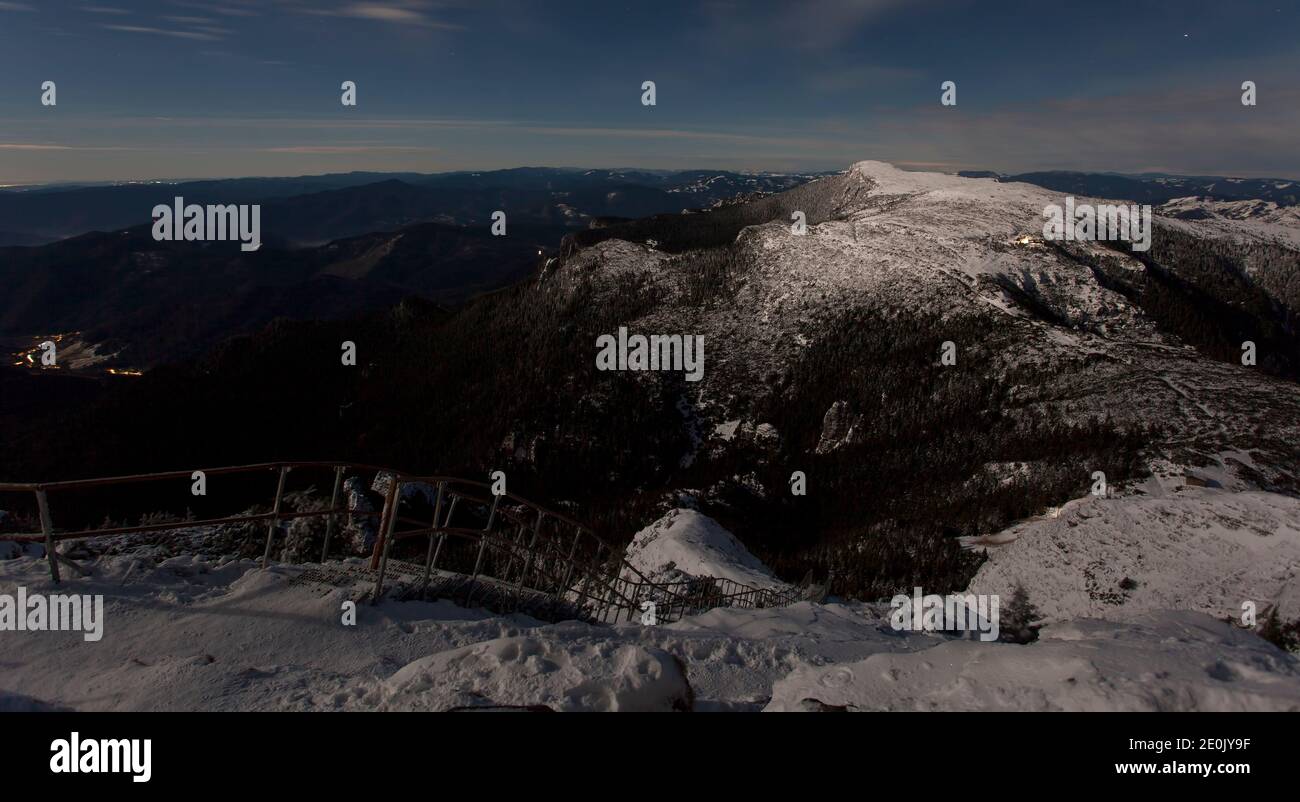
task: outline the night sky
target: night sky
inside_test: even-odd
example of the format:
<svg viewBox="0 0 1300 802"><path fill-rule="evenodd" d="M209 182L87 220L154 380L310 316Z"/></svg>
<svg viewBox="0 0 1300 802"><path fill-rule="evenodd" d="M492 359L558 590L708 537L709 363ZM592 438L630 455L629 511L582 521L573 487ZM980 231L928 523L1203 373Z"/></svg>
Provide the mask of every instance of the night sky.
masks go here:
<svg viewBox="0 0 1300 802"><path fill-rule="evenodd" d="M1065 169L1300 178L1300 3L1287 2L1038 2L886 0L786 2L618 3L542 2L165 2L0 1L0 184L389 170L426 172L535 166L832 170L866 158L917 168L1020 170ZM1258 106L1242 106L1240 85L1247 79L1258 85ZM358 106L339 104L344 79L358 83ZM941 82L956 81L958 105L940 106ZM41 83L57 83L57 107L41 106ZM657 106L641 105L641 83L657 83Z"/></svg>

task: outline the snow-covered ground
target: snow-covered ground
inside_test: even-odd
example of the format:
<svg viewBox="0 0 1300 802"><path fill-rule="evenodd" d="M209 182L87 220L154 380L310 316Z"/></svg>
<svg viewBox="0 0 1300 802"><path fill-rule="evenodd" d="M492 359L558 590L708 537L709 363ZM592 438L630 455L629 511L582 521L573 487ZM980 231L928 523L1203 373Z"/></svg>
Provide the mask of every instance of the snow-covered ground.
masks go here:
<svg viewBox="0 0 1300 802"><path fill-rule="evenodd" d="M264 571L250 560L223 562L177 556L157 564L121 555L101 557L92 564L93 575L52 586L44 560L30 556L0 562L0 592L104 594L103 639L89 643L77 632L0 632L0 709L165 710L333 710L366 709L442 710L463 706L544 706L558 710L758 709L766 703L773 683L797 666L866 657L874 652L930 646L929 636L905 637L879 631L882 621L868 609L801 604L791 608L759 611L716 610L670 626L549 624L520 615L498 616L445 602L393 602L358 606L356 626L343 625L343 606L352 590L296 581L300 566L274 566Z"/></svg>
<svg viewBox="0 0 1300 802"><path fill-rule="evenodd" d="M1184 711L1300 710L1300 674L1296 660L1253 635L1198 613L1167 611L1123 623L1083 620L1047 627L1034 644L1022 645L953 640L922 652L878 654L859 662L798 669L776 684L768 710L788 711L842 708L849 710Z"/></svg>
<svg viewBox="0 0 1300 802"><path fill-rule="evenodd" d="M986 540L989 557L970 584L971 592L1009 594L1016 584L1023 585L1034 602L1048 619L1087 617L1122 619L1139 612L1166 609L1196 610L1219 618L1240 618L1248 601L1261 613L1276 604L1284 621L1300 617L1300 499L1273 493L1190 486L1166 489L1153 479L1136 492L1110 498L1088 497L1067 504L1058 515L1021 523Z"/></svg>
<svg viewBox="0 0 1300 802"><path fill-rule="evenodd" d="M32 554L0 562L0 594L73 592L104 595L103 639L89 643L77 632L0 632L0 710L443 710L468 707L515 707L560 710L786 710L840 707L855 709L1300 709L1300 662L1250 633L1197 612L1149 611L1123 622L1088 620L1053 623L1035 644L988 643L891 629L888 605L798 603L788 608L760 610L717 609L670 625L551 623L459 607L449 602L385 602L358 606L355 625L344 625L344 606L357 589L301 581L302 566L259 568L254 561L179 556L163 558L146 553L102 555L89 564L92 574L52 586L44 559ZM649 528L674 564L752 578L767 571L715 522L685 509Z"/></svg>

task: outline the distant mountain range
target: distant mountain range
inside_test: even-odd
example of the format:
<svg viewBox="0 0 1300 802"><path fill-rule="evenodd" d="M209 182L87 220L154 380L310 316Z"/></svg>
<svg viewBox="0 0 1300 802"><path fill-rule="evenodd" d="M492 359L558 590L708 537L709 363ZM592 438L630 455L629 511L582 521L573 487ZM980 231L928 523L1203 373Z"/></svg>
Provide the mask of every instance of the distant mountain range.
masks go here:
<svg viewBox="0 0 1300 802"><path fill-rule="evenodd" d="M0 220L12 245L0 248L0 336L25 347L31 337L71 332L108 367L147 368L166 361L195 356L228 336L249 332L275 318L332 319L387 307L410 295L450 306L528 276L568 233L629 218L704 208L798 186L811 176L695 171L673 173L522 168L489 172L427 175L358 173L297 178L255 178L163 184L35 188L0 192ZM228 242L154 242L148 221L154 204L170 204L177 195L187 203L261 204L262 250L245 254ZM491 235L491 214L498 209L507 212L506 236Z"/></svg>
<svg viewBox="0 0 1300 802"><path fill-rule="evenodd" d="M421 222L391 233L383 231L343 238L322 246L294 249L265 245L256 252L242 253L233 242L154 242L148 224L113 233L90 233L36 248L0 248L0 333L12 337L74 332L109 360L102 365L147 368L161 362L198 355L227 337L251 331L275 318L334 319L390 306L409 295L450 305L523 278L537 268L543 248L556 244L565 231L563 227L516 224L507 236L493 237L487 228Z"/></svg>
<svg viewBox="0 0 1300 802"><path fill-rule="evenodd" d="M1062 193L1101 198L1126 200L1156 205L1165 203L1176 198L1200 197L1215 201L1257 200L1273 202L1282 207L1300 205L1300 181L1268 178L1249 179L1211 176L1182 176L1154 173L1132 175L1063 171L1053 171L1005 174L988 171L961 171L958 176L976 178L993 178L1001 182L1017 182L1028 183Z"/></svg>
<svg viewBox="0 0 1300 802"><path fill-rule="evenodd" d="M361 172L289 178L248 178L183 182L132 183L106 186L55 186L0 190L0 245L35 246L92 231L115 231L150 221L151 208L182 196L188 204L261 204L264 239L289 247L315 246L340 237L395 229L423 221L465 225L487 224L493 211L505 210L513 222L583 228L596 217L635 217L707 207L757 192L783 191L811 179L808 175L749 174L721 171L664 172L546 168L521 168L509 170L431 174Z"/></svg>

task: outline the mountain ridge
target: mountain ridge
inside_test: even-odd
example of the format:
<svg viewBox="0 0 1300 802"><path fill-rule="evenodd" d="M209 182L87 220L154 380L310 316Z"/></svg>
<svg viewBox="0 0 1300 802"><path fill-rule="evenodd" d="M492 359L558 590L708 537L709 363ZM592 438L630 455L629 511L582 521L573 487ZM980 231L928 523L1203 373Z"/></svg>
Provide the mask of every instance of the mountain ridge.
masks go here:
<svg viewBox="0 0 1300 802"><path fill-rule="evenodd" d="M576 233L530 277L441 316L394 310L357 319L283 324L121 386L80 420L59 419L49 443L15 433L12 463L36 477L73 470L57 464L61 437L82 443L75 470L102 474L283 458L343 459L469 476L504 469L514 490L572 507L612 540L622 542L688 497L786 581L834 573L837 592L873 599L918 584L937 591L965 589L982 558L960 548L957 537L983 536L1087 494L1099 471L1116 488L1143 482L1156 462L1214 468L1253 488L1298 493L1300 399L1287 350L1294 339L1277 277L1295 275L1295 251L1249 232L1227 239L1190 221L1157 216L1150 253L1101 243L1042 241L1042 208L1062 196L1032 185L906 172L880 163L864 162L783 193L691 214L663 215ZM699 335L707 342L704 381L690 384L673 372L599 371L594 357L597 338L621 327L633 333ZM338 342L356 341L363 368L338 367ZM1242 366L1238 346L1247 334L1259 343L1259 368ZM793 472L805 474L807 495L791 494ZM806 213L807 234L792 230L792 212ZM940 360L945 343L955 346L955 365ZM127 411L152 409L147 428Z"/></svg>

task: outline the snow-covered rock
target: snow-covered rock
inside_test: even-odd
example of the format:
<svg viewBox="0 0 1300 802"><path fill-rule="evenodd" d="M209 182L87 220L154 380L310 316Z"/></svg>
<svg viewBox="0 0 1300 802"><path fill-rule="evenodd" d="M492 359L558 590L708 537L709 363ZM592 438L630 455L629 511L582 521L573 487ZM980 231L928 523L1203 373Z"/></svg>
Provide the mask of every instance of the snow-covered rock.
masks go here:
<svg viewBox="0 0 1300 802"><path fill-rule="evenodd" d="M837 399L824 415L822 427L815 453L820 454L830 453L843 446L857 442L861 434L863 418L860 414L854 415L846 402Z"/></svg>
<svg viewBox="0 0 1300 802"><path fill-rule="evenodd" d="M691 509L675 509L636 534L624 555L625 560L648 578L658 583L674 582L695 577L710 577L727 579L756 588L786 589L788 585L780 580L743 546L735 536L710 517Z"/></svg>
<svg viewBox="0 0 1300 802"><path fill-rule="evenodd" d="M363 481L358 477L350 477L343 483L349 512L346 520L344 536L351 553L360 554L371 550L377 537L379 522L378 517L368 514L376 511L374 506L366 495Z"/></svg>

